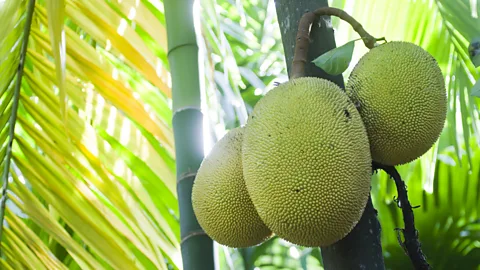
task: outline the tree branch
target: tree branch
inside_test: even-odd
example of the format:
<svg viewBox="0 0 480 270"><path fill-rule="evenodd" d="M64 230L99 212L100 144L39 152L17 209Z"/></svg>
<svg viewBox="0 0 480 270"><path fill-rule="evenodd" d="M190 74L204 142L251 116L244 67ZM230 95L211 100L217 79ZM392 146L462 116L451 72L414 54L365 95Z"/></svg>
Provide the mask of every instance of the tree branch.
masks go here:
<svg viewBox="0 0 480 270"><path fill-rule="evenodd" d="M321 7L312 12L308 12L303 15L299 23L297 33L294 57L292 65L292 79L305 76L305 65L307 61L307 56L310 43L310 33L311 27L316 18L324 15L331 16L335 16L349 23L352 27L360 36L364 42L365 46L371 49L373 48L377 39L375 38L366 31L361 24L343 10L329 7Z"/></svg>
<svg viewBox="0 0 480 270"><path fill-rule="evenodd" d="M410 259L415 269L422 270L432 269L427 260L421 248L421 244L418 238L418 232L415 227L413 210L408 198L406 186L400 175L394 166L388 166L373 162L373 167L381 169L387 173L395 182L398 194L398 198L399 206L402 210L405 229L398 229L403 235L405 240L402 243L400 235L398 238L401 245Z"/></svg>

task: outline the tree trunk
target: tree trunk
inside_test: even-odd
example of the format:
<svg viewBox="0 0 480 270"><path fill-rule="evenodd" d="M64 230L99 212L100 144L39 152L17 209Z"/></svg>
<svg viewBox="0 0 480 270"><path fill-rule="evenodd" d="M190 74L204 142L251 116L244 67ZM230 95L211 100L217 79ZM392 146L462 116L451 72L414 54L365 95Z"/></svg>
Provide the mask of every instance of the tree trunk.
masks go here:
<svg viewBox="0 0 480 270"><path fill-rule="evenodd" d="M191 197L193 183L200 165L204 157L203 138L203 116L201 112L201 106L198 61L198 50L193 21L193 0L165 0L164 4L168 39L168 56L172 78L173 122L174 137L175 141L177 180L177 190L180 214L181 240L181 248L183 264L183 269L188 270L214 269L214 256L213 241L208 237L200 226L193 212Z"/></svg>
<svg viewBox="0 0 480 270"><path fill-rule="evenodd" d="M291 65L293 60L298 23L303 14L321 7L328 7L328 0L298 0L294 1L286 0L275 0L277 15L280 27L285 56L286 57L287 69L289 76L291 73ZM332 26L328 26L323 19L316 22L321 23L321 27L315 23L311 30L311 41L308 53L308 58L309 62L324 53L336 47ZM332 76L310 62L305 66L305 75L310 76L324 78L329 80L344 88L344 83L342 75ZM329 24L331 25L329 17Z"/></svg>
<svg viewBox="0 0 480 270"><path fill-rule="evenodd" d="M365 210L361 219L351 233L341 240L334 244L328 247L322 248L322 256L325 269L333 269L337 270L348 269L385 269L380 237L381 229L374 209L370 197ZM288 73L291 74L291 64L293 59L298 23L303 14L321 7L327 7L329 3L325 0L275 0L278 19L281 31L282 38L287 64ZM313 76L328 79L344 89L344 83L342 75L333 76L326 73L322 70L314 65L311 61L320 55L336 47L333 31L330 19L324 16L313 24L311 31L311 41L308 53L308 62L305 69L306 76Z"/></svg>

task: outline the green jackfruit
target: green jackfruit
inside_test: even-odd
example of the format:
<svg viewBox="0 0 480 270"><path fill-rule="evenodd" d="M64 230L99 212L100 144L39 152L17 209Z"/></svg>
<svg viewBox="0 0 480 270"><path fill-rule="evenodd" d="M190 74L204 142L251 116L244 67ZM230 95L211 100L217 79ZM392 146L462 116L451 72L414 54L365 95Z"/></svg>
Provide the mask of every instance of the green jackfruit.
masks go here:
<svg viewBox="0 0 480 270"><path fill-rule="evenodd" d="M305 246L327 246L341 239L349 233L360 219L369 196L371 173L371 159L367 134L359 114L354 105L337 85L324 79L304 77L292 80L282 84L268 92L255 106L245 128L242 156L245 182L252 201L260 217L273 233L294 244Z"/></svg>
<svg viewBox="0 0 480 270"><path fill-rule="evenodd" d="M398 165L413 161L429 150L438 138L444 126L447 109L447 99L444 78L437 62L427 51L412 43L395 41L386 43L372 49L362 57L352 71L346 86L346 93L357 106L365 125L370 141L372 159L386 165Z"/></svg>
<svg viewBox="0 0 480 270"><path fill-rule="evenodd" d="M230 131L220 140L214 146L210 153L206 156L201 165L194 183L192 193L192 203L194 212L201 227L215 241L223 245L236 248L258 245L271 236L271 232L260 219L251 201L245 186L243 175L241 155L241 148L243 137L243 128L235 128Z"/></svg>

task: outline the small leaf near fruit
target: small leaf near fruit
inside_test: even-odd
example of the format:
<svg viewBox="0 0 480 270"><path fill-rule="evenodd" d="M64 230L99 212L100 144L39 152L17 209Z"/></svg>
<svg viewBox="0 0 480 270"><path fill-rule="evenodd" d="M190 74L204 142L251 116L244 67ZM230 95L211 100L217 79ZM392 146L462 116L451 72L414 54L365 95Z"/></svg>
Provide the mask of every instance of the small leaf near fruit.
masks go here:
<svg viewBox="0 0 480 270"><path fill-rule="evenodd" d="M329 74L334 75L338 75L342 73L347 69L352 58L354 48L355 40L353 40L341 46L331 50L321 55L312 61L317 67L319 67Z"/></svg>

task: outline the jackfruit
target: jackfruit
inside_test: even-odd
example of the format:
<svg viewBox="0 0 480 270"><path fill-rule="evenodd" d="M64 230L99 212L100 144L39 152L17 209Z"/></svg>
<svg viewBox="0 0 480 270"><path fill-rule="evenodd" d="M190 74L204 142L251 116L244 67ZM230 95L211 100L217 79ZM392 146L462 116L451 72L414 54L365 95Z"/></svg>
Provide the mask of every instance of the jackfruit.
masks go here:
<svg viewBox="0 0 480 270"><path fill-rule="evenodd" d="M413 161L429 150L438 138L443 128L446 119L447 105L446 89L443 76L439 66L434 57L422 48L412 43L399 41L393 41L378 46L372 49L361 58L352 71L346 86L346 93L357 106L365 125L370 141L372 159L382 164L395 166Z"/></svg>
<svg viewBox="0 0 480 270"><path fill-rule="evenodd" d="M239 127L229 131L225 136L216 143L209 154L203 159L194 182L192 192L192 204L194 212L202 229L215 241L223 245L236 248L252 246L259 244L271 236L271 232L260 219L250 199L244 183L241 155L241 149L243 134L243 128Z"/></svg>
<svg viewBox="0 0 480 270"><path fill-rule="evenodd" d="M320 78L302 77L281 84L267 93L255 106L246 124L242 151L245 182L252 201L260 217L273 233L287 241L302 246L327 246L341 239L351 231L359 220L364 210L369 195L371 174L371 159L367 135L360 116L354 105L340 88L332 82Z"/></svg>

